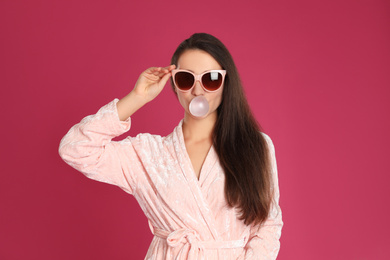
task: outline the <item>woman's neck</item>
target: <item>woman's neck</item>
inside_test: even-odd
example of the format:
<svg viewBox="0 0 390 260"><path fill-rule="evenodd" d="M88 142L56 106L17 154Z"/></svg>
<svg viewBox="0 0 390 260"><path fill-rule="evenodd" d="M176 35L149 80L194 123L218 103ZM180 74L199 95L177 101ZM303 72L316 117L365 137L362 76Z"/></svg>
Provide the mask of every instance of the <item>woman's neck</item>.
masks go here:
<svg viewBox="0 0 390 260"><path fill-rule="evenodd" d="M210 114L205 118L199 119L195 118L188 114L185 114L182 127L184 139L190 141L194 142L205 141L207 140L211 142L212 140L212 133L216 122L217 116L217 112L215 111L214 113Z"/></svg>

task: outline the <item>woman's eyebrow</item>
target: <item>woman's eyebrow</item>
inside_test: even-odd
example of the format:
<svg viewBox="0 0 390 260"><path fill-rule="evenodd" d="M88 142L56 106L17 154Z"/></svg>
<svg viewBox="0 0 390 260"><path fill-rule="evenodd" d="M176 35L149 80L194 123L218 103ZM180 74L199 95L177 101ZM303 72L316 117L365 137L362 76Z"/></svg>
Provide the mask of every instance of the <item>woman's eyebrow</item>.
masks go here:
<svg viewBox="0 0 390 260"><path fill-rule="evenodd" d="M181 68L179 67L178 69L186 70L191 72L195 74L195 72L189 69Z"/></svg>
<svg viewBox="0 0 390 260"><path fill-rule="evenodd" d="M212 71L218 70L222 70L220 69L207 69L209 70L205 70L202 72L201 73ZM186 70L191 72L195 74L197 74L195 72L189 69L180 68L180 66L178 69Z"/></svg>

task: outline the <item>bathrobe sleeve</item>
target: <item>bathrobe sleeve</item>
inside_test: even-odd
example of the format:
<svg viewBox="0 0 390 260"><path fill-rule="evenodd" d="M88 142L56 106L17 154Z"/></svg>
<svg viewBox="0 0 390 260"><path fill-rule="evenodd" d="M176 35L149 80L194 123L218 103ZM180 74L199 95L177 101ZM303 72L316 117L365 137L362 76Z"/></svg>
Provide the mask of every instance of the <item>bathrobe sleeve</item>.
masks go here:
<svg viewBox="0 0 390 260"><path fill-rule="evenodd" d="M278 177L276 159L274 146L270 137L263 133L263 134L266 139L270 149L272 164L272 170L274 186L274 192L275 196L268 219L262 224L260 228L251 227L251 234L247 244L245 248L245 255L244 259L247 260L257 259L258 260L276 260L280 247L280 242L281 232L283 224L281 210L279 204L279 192Z"/></svg>
<svg viewBox="0 0 390 260"><path fill-rule="evenodd" d="M59 148L59 155L65 162L89 178L118 186L128 193L133 194L136 181L134 171L136 171L140 164L134 151L128 141L124 140L119 142L110 141L115 137L127 132L130 128L130 117L124 121L120 121L117 110L116 104L120 99L115 99L99 109L96 114L84 117L79 123L73 126L61 140ZM133 159L132 163L132 167L126 167L129 162L125 157L125 153Z"/></svg>

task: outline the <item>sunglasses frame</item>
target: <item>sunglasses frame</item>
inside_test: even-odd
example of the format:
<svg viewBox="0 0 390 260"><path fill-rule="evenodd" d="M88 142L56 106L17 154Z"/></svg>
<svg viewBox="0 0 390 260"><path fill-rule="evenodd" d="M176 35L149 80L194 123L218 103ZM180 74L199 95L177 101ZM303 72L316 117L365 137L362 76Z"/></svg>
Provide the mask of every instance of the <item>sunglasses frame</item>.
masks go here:
<svg viewBox="0 0 390 260"><path fill-rule="evenodd" d="M200 74L196 74L190 71L183 69L175 69L171 71L172 73L172 79L175 86L179 91L184 92L188 92L192 90L196 84L197 81L199 81L201 86L205 92L215 92L219 90L221 90L220 89L224 83L225 78L226 74L226 70L209 70L204 72ZM208 90L203 84L201 78L202 80L203 75L204 75L211 72L216 72L221 73L222 77L222 81L220 86L215 90ZM187 90L183 90L181 89L176 85L175 74L179 72L185 72L189 73L194 76L194 80L195 78L193 85Z"/></svg>

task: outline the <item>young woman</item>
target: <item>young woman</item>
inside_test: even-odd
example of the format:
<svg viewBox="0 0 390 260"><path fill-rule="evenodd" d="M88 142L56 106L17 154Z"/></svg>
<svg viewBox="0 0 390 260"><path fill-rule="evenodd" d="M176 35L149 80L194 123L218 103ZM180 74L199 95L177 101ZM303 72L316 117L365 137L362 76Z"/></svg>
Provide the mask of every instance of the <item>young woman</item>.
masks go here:
<svg viewBox="0 0 390 260"><path fill-rule="evenodd" d="M182 42L174 54L170 66L149 68L140 75L133 90L120 100L116 99L105 105L94 115L87 116L69 130L60 143L59 152L64 161L90 178L118 186L136 198L149 221L149 225L154 236L145 259L276 259L280 246L279 241L283 224L279 202L278 180L274 146L269 136L263 133L251 113L243 91L238 73L230 53L218 39L208 34L199 33ZM170 135L163 137L157 135L141 134L115 142L110 140L130 130L130 115L158 96L170 78L172 87L185 111L184 117Z"/></svg>

